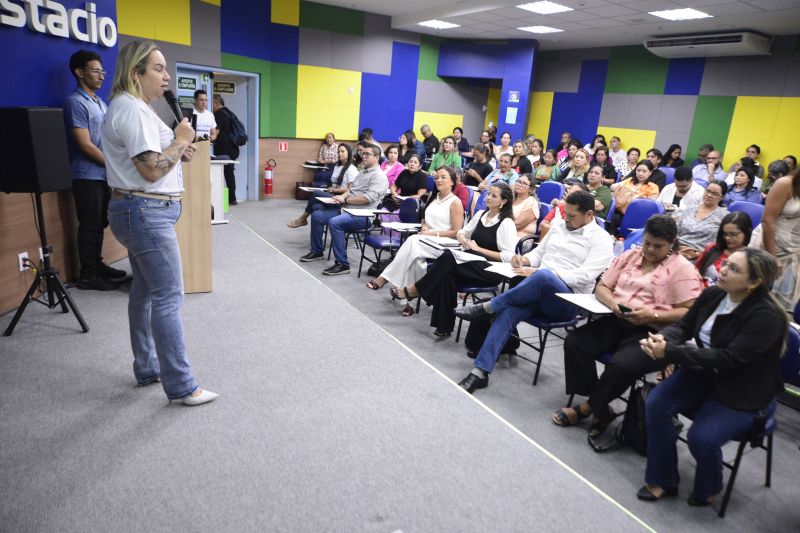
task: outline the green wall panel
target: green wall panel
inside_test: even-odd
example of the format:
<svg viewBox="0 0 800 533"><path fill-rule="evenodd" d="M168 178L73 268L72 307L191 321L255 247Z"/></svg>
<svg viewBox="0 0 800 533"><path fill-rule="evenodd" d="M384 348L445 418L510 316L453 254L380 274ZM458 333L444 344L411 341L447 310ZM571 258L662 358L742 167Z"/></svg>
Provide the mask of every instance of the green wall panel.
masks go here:
<svg viewBox="0 0 800 533"><path fill-rule="evenodd" d="M726 144L736 102L736 96L702 96L698 97L689 139L684 158L687 162L696 159L697 150L700 145L710 143L723 152Z"/></svg>
<svg viewBox="0 0 800 533"><path fill-rule="evenodd" d="M649 52L642 46L627 46L625 47L615 47L611 49L605 88L605 93L652 94L663 94L665 87L668 72L669 60L658 57Z"/></svg>
<svg viewBox="0 0 800 533"><path fill-rule="evenodd" d="M270 114L269 119L269 137L295 137L296 131L297 89L297 64L271 63L271 77L269 85Z"/></svg>
<svg viewBox="0 0 800 533"><path fill-rule="evenodd" d="M300 6L300 26L315 29L342 33L359 36L364 36L365 12L355 10L305 1L301 1Z"/></svg>
<svg viewBox="0 0 800 533"><path fill-rule="evenodd" d="M260 112L259 123L259 133L261 137L269 137L270 97L271 63L266 61L232 54L222 53L221 62L221 67L226 69L257 73L260 75L259 86L259 108Z"/></svg>
<svg viewBox="0 0 800 533"><path fill-rule="evenodd" d="M439 46L443 39L422 34L420 41L420 50L419 61L418 78L431 81L444 81L437 74L439 51Z"/></svg>

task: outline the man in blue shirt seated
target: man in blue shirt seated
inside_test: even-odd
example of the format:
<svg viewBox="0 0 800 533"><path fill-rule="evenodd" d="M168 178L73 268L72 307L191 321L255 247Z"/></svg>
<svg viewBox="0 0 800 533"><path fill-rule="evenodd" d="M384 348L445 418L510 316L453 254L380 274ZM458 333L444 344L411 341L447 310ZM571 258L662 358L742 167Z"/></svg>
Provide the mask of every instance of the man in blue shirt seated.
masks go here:
<svg viewBox="0 0 800 533"><path fill-rule="evenodd" d="M458 384L469 392L488 386L488 377L513 329L519 322L536 317L552 321L567 321L578 315L578 308L554 294L571 292L585 294L592 293L597 278L610 264L613 258L613 239L594 220L594 198L586 191L575 191L566 198L564 221L556 223L536 249L523 256L515 256L512 261L517 277L511 283L522 281L511 289L485 303L457 308L454 313L465 320L494 319L476 358L473 370Z"/></svg>
<svg viewBox="0 0 800 533"><path fill-rule="evenodd" d="M692 169L693 179L703 186L715 180L725 180L728 174L723 170L721 162L721 153L717 150L712 150L707 154L705 163L697 165Z"/></svg>
<svg viewBox="0 0 800 533"><path fill-rule="evenodd" d="M81 50L71 55L69 68L77 82L77 88L66 100L63 106L73 187L78 223L77 241L80 266L80 278L77 284L78 289L97 290L115 290L119 285L113 281L123 279L127 275L125 271L112 268L104 264L101 257L104 233L104 229L108 224L107 211L110 193L106 180L105 161L101 148L100 130L108 107L95 93L101 88L106 73L103 68L99 55L91 51Z"/></svg>

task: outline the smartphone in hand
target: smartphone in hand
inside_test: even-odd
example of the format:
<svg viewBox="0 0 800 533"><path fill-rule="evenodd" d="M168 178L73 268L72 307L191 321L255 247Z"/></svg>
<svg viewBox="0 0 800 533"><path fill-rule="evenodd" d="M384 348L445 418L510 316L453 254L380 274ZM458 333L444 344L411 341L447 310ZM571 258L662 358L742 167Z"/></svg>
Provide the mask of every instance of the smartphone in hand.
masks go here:
<svg viewBox="0 0 800 533"><path fill-rule="evenodd" d="M621 312L624 313L629 313L633 311L631 308L623 304L618 304L618 306Z"/></svg>

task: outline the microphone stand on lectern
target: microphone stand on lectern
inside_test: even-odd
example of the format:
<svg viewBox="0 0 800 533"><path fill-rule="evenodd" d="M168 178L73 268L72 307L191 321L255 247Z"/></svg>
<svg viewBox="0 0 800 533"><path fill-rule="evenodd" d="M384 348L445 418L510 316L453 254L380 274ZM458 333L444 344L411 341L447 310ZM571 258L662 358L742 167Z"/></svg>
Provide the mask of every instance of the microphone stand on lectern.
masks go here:
<svg viewBox="0 0 800 533"><path fill-rule="evenodd" d="M5 331L3 336L10 336L29 303L34 301L52 309L60 306L63 313L73 312L84 333L88 332L89 328L67 291L59 277L59 271L52 267L50 260L53 248L47 242L46 232L40 192L35 192L35 208L37 219L43 259L43 268L38 270L35 278L17 310L11 322ZM35 296L36 290L44 285L43 297L46 291L46 301Z"/></svg>

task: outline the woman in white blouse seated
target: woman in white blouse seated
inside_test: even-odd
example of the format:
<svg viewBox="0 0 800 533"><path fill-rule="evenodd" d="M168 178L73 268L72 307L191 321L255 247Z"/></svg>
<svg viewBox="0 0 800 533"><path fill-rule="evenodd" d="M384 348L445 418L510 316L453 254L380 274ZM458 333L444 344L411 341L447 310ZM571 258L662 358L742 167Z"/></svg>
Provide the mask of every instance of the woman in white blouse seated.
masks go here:
<svg viewBox="0 0 800 533"><path fill-rule="evenodd" d="M415 283L392 290L392 297L410 299L421 297L432 306L431 326L436 328L433 335L441 338L451 336L455 321L455 308L457 304L458 286L494 286L505 280L503 276L486 270L490 261L511 262L518 239L512 211L513 194L509 186L501 182L490 186L486 199L487 209L473 217L464 229L460 230L456 236L461 245L461 250L444 250L424 276Z"/></svg>
<svg viewBox="0 0 800 533"><path fill-rule="evenodd" d="M337 148L338 160L331 177L331 181L332 185L323 191L314 191L308 200L305 210L298 218L291 221L286 225L290 228L297 228L308 224L308 219L315 210L330 208L339 209L339 205L332 205L323 203L317 200L318 197L329 197L346 192L352 182L358 174L358 170L352 159L352 153L351 149L348 145L343 143Z"/></svg>
<svg viewBox="0 0 800 533"><path fill-rule="evenodd" d="M455 238L458 230L462 228L464 220L464 210L459 198L452 193L458 180L454 167L441 167L435 174L437 194L431 198L426 208L421 230L419 234L410 236L398 250L393 260L377 278L367 283L367 287L373 290L379 290L387 281L398 288L414 283L425 275L427 267L426 259L436 259L442 252L419 241L424 237L446 237ZM407 302L402 311L402 316L411 316L415 311Z"/></svg>

